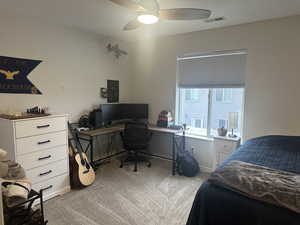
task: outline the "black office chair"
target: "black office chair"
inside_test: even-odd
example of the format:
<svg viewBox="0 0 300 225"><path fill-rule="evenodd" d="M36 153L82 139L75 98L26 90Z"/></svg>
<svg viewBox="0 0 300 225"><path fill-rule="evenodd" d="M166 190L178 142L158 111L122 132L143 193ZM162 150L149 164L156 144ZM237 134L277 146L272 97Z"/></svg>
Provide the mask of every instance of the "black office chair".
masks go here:
<svg viewBox="0 0 300 225"><path fill-rule="evenodd" d="M122 168L125 163L128 162L134 162L134 172L138 171L137 170L137 163L140 162L147 162L147 166L151 168L151 163L147 158L140 156L139 152L145 150L147 150L152 134L148 129L148 125L144 123L134 122L129 122L125 124L125 128L123 132L121 134L124 149L128 151L128 155L126 159L121 160L121 163L120 168Z"/></svg>

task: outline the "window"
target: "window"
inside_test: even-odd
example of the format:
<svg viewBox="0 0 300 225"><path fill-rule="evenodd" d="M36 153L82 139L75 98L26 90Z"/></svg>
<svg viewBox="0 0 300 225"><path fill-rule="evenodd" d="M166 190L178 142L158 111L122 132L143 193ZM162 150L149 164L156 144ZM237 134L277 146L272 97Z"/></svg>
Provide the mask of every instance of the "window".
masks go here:
<svg viewBox="0 0 300 225"><path fill-rule="evenodd" d="M196 119L194 123L194 126L197 128L202 128L202 120L200 119Z"/></svg>
<svg viewBox="0 0 300 225"><path fill-rule="evenodd" d="M218 121L219 125L218 127L221 128L227 128L227 120L221 119L218 120L219 122Z"/></svg>
<svg viewBox="0 0 300 225"><path fill-rule="evenodd" d="M185 94L185 100L188 101L198 101L200 97L199 94L199 89L186 89Z"/></svg>
<svg viewBox="0 0 300 225"><path fill-rule="evenodd" d="M185 123L189 129L189 132L194 133L196 133L200 135L207 135L207 129L208 107L208 101L209 89L182 89L184 88L180 89L180 99L179 101L181 106L179 108L180 111L179 114L181 118L180 121L183 125ZM198 96L198 101L190 101L192 100L186 98L187 94L185 93L192 93L192 90L197 90ZM196 120L201 120L201 122L200 122Z"/></svg>
<svg viewBox="0 0 300 225"><path fill-rule="evenodd" d="M194 118L192 118L191 122L191 126L195 128L206 128L204 121L204 119Z"/></svg>
<svg viewBox="0 0 300 225"><path fill-rule="evenodd" d="M185 123L189 129L187 132L192 134L206 136L210 136L217 135L217 129L223 127L231 130L233 128L235 134L241 136L242 121L243 113L243 108L244 88L199 88L197 89L181 88L179 90L179 98L178 117L179 123L183 124ZM192 93L197 93L197 101L190 101L194 98L186 98L188 94L192 97Z"/></svg>
<svg viewBox="0 0 300 225"><path fill-rule="evenodd" d="M232 88L217 88L219 89L215 89L216 95L215 93L216 97L216 101L224 103L231 103L232 101Z"/></svg>

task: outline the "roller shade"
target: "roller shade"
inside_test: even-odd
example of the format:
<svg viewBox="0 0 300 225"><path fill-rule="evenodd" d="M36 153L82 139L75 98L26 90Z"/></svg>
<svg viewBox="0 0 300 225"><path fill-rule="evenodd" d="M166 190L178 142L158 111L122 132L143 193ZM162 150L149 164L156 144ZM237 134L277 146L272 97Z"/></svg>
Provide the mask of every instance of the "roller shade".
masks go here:
<svg viewBox="0 0 300 225"><path fill-rule="evenodd" d="M184 57L180 57L177 59L178 71L178 83L179 87L184 88L210 88L237 87L241 87L245 86L245 79L246 61L247 53L244 51L240 52L226 52L215 54L217 53L212 54L193 56Z"/></svg>

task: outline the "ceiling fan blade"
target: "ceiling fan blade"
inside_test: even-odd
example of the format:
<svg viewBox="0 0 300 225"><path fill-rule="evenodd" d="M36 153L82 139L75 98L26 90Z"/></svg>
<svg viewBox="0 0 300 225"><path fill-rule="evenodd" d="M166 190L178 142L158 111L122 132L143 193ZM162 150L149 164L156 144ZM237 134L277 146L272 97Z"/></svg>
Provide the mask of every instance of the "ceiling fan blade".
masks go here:
<svg viewBox="0 0 300 225"><path fill-rule="evenodd" d="M169 20L194 20L205 19L211 16L211 12L210 10L191 8L175 8L173 9L162 9L159 11L161 20L162 19Z"/></svg>
<svg viewBox="0 0 300 225"><path fill-rule="evenodd" d="M157 12L159 9L159 5L157 1L158 0L133 0L135 3L141 6L145 9L149 11L153 11Z"/></svg>
<svg viewBox="0 0 300 225"><path fill-rule="evenodd" d="M141 23L136 19L131 21L126 25L124 26L123 30L127 31L136 29L140 27L141 25Z"/></svg>
<svg viewBox="0 0 300 225"><path fill-rule="evenodd" d="M134 11L136 11L143 10L142 6L140 4L139 5L137 0L109 0L112 2L121 6L125 7Z"/></svg>

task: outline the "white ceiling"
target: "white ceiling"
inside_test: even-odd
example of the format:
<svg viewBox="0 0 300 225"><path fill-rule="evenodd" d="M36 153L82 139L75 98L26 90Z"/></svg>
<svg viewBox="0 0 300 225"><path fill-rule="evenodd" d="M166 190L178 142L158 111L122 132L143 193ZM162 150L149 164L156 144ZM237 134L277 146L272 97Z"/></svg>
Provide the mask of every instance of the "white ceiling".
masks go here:
<svg viewBox="0 0 300 225"><path fill-rule="evenodd" d="M135 31L123 31L122 28L127 22L135 17L135 13L125 8L119 6L107 0L0 0L1 14L3 17L6 13L10 16L32 17L36 19L52 23L68 25L107 36L129 40L134 40L145 37L160 35L169 35L189 32L251 22L295 15L300 15L300 0L159 0L160 8L173 8L188 7L208 9L212 10L212 17L217 17L224 16L227 20L214 23L206 23L202 21L161 21L154 25L147 25Z"/></svg>

